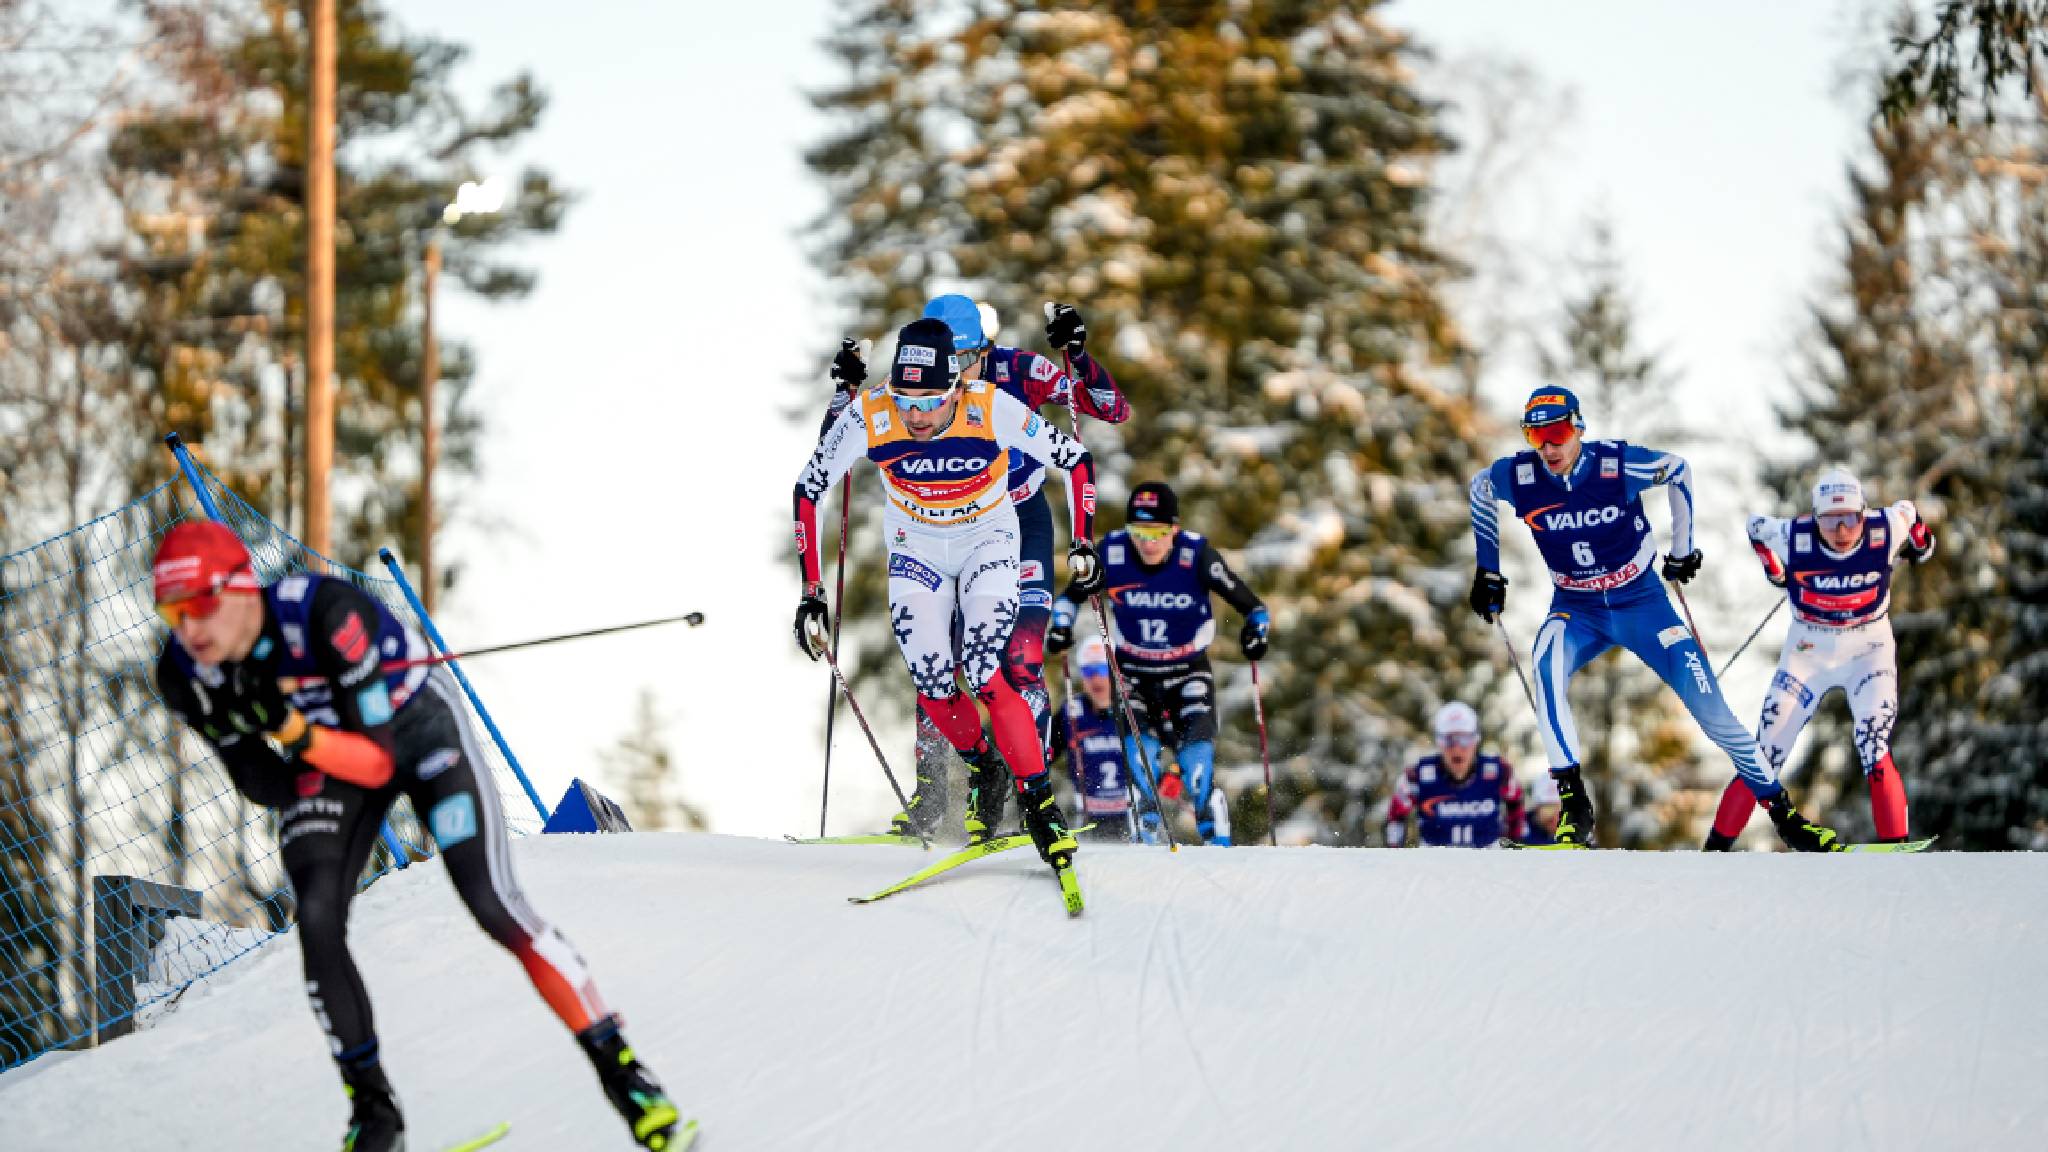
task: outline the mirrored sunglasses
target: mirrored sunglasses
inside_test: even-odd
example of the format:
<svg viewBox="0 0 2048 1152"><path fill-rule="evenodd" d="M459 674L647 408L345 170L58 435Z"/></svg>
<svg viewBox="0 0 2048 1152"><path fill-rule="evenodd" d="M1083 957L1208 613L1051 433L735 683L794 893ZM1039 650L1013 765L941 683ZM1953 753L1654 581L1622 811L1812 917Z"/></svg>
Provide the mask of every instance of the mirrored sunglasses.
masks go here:
<svg viewBox="0 0 2048 1152"><path fill-rule="evenodd" d="M177 629L185 619L206 619L212 617L220 610L223 598L220 592L204 592L170 602L160 602L155 605L157 613L171 629Z"/></svg>
<svg viewBox="0 0 2048 1152"><path fill-rule="evenodd" d="M1525 439L1531 447L1566 444L1577 431L1571 420L1559 420L1546 424L1523 427Z"/></svg>
<svg viewBox="0 0 2048 1152"><path fill-rule="evenodd" d="M1438 737L1437 741L1440 746L1447 747L1469 747L1476 746L1480 740L1478 733L1446 733Z"/></svg>
<svg viewBox="0 0 2048 1152"><path fill-rule="evenodd" d="M1134 539L1150 542L1155 542L1172 538L1176 530L1174 524L1142 521L1128 524L1126 529Z"/></svg>
<svg viewBox="0 0 2048 1152"><path fill-rule="evenodd" d="M1834 531L1849 527L1861 521L1863 517L1860 512L1832 512L1819 515L1816 520L1823 529Z"/></svg>
<svg viewBox="0 0 2048 1152"><path fill-rule="evenodd" d="M904 411L913 411L929 413L939 411L952 397L955 391L952 387L936 395L912 397L904 395L891 388L888 393L897 408Z"/></svg>

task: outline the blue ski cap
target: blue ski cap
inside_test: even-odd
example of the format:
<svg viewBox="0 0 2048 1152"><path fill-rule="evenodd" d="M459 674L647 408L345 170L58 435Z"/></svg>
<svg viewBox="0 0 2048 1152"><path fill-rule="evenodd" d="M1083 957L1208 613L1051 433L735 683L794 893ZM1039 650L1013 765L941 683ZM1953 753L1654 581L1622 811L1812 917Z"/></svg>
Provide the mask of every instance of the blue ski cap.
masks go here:
<svg viewBox="0 0 2048 1152"><path fill-rule="evenodd" d="M1568 419L1572 420L1575 426L1583 430L1584 424L1579 402L1572 392L1562 387L1548 386L1534 390L1526 402L1521 422L1524 428L1540 427Z"/></svg>
<svg viewBox="0 0 2048 1152"><path fill-rule="evenodd" d="M895 390L946 390L954 386L959 379L953 353L954 337L948 326L940 320L925 318L911 322L900 330L890 376L890 387Z"/></svg>
<svg viewBox="0 0 2048 1152"><path fill-rule="evenodd" d="M984 331L980 308L970 297L960 294L948 294L933 298L922 313L925 318L941 320L953 333L953 346L956 351L978 351L989 343Z"/></svg>

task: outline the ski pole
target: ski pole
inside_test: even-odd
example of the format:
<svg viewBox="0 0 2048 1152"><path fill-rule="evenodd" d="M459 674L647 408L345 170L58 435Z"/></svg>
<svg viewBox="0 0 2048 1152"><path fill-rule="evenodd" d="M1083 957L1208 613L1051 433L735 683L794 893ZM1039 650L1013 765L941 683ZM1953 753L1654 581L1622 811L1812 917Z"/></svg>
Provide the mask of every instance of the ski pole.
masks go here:
<svg viewBox="0 0 2048 1152"><path fill-rule="evenodd" d="M1161 827L1171 853L1177 851L1177 844L1159 792L1158 779L1131 710L1128 695L1111 637L1107 616L1099 593L1090 599L1095 609L1112 675L1112 685L1124 725L1127 746L1136 745L1155 808L1159 810Z"/></svg>
<svg viewBox="0 0 2048 1152"><path fill-rule="evenodd" d="M1125 731L1126 747L1137 747L1151 792L1151 800L1160 817L1160 821L1170 852L1177 852L1177 848L1147 751L1133 719L1112 644L1106 616L1099 596L1092 598L1097 614L1099 627L1111 665L1113 694ZM1062 347L1062 368L1069 385L1067 404L1071 433L1078 442L1081 413L1075 399L1082 385L1074 377L1070 353ZM1126 815L1133 842L1138 841L1137 802L1130 765L1126 765L1126 790L1131 803ZM1055 303L1047 300L1044 305L1044 313L1049 323L1054 314ZM1071 518L1076 510L1069 508Z"/></svg>
<svg viewBox="0 0 2048 1152"><path fill-rule="evenodd" d="M419 667L430 667L484 656L545 646L563 642L642 629L673 623L684 623L694 627L703 625L705 618L701 612L692 612L681 615L473 649L465 652L440 654L422 658L383 662L382 671L390 672ZM296 679L309 683L325 681L325 676L303 676Z"/></svg>
<svg viewBox="0 0 2048 1152"><path fill-rule="evenodd" d="M1787 602L1783 597L1775 601L1769 612L1730 657L1727 662L1717 674L1717 680L1725 678L1729 671L1750 645L1775 616L1778 611Z"/></svg>
<svg viewBox="0 0 2048 1152"><path fill-rule="evenodd" d="M1266 787L1266 804L1269 828L1269 844L1277 847L1277 825L1275 815L1272 772L1268 747L1267 729L1263 713L1259 674L1259 661L1250 661L1253 684L1255 715L1259 731L1261 755Z"/></svg>
<svg viewBox="0 0 2048 1152"><path fill-rule="evenodd" d="M842 519L836 570L836 589L831 632L831 644L835 657L838 650L844 600L845 563L849 535L851 496L851 472L843 478L841 494ZM820 838L825 838L827 813L829 802L829 779L838 696L832 684L828 682L828 719L825 736L823 779L821 789Z"/></svg>
<svg viewBox="0 0 2048 1152"><path fill-rule="evenodd" d="M1705 649L1704 642L1694 621L1682 585L1674 581L1671 586L1677 597L1683 611L1688 629L1691 631L1696 644L1699 648L1702 660L1711 666L1711 660Z"/></svg>
<svg viewBox="0 0 2048 1152"><path fill-rule="evenodd" d="M1528 680L1524 673L1512 641L1505 629L1504 622L1496 615L1494 621L1500 634L1514 670L1534 713L1541 721L1541 710L1537 705Z"/></svg>
<svg viewBox="0 0 2048 1152"><path fill-rule="evenodd" d="M821 654L830 667L838 689L844 695L850 710L863 731L896 797L904 810L909 811L908 800L888 764L885 756L870 726L866 720L837 661L836 654L829 649ZM913 824L912 829L924 847L929 850L930 842L927 836Z"/></svg>

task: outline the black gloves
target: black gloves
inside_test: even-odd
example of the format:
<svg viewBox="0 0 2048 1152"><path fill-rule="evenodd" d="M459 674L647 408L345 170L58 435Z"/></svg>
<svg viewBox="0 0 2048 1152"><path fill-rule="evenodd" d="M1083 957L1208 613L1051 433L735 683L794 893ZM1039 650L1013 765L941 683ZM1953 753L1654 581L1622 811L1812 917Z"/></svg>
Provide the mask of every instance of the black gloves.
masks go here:
<svg viewBox="0 0 2048 1152"><path fill-rule="evenodd" d="M1056 616L1048 629L1045 640L1045 649L1048 653L1056 655L1071 649L1074 645L1073 626L1072 619L1062 621Z"/></svg>
<svg viewBox="0 0 2048 1152"><path fill-rule="evenodd" d="M857 390L866 380L866 367L860 355L857 341L849 337L844 339L830 369L830 377L840 391L850 393Z"/></svg>
<svg viewBox="0 0 2048 1152"><path fill-rule="evenodd" d="M1255 662L1263 658L1269 647L1270 616L1267 610L1262 607L1253 611L1245 620L1240 635L1241 650L1246 660Z"/></svg>
<svg viewBox="0 0 2048 1152"><path fill-rule="evenodd" d="M1079 357L1084 353L1087 334L1086 322L1077 309L1070 305L1048 302L1045 309L1046 320L1045 331L1048 342L1054 347L1062 350L1072 357Z"/></svg>
<svg viewBox="0 0 2048 1152"><path fill-rule="evenodd" d="M829 650L829 611L822 595L811 593L805 595L801 601L795 617L794 633L800 650L814 662Z"/></svg>
<svg viewBox="0 0 2048 1152"><path fill-rule="evenodd" d="M1491 622L1504 610L1508 580L1500 573L1482 568L1476 570L1469 596L1471 609L1484 620Z"/></svg>
<svg viewBox="0 0 2048 1152"><path fill-rule="evenodd" d="M1666 556L1662 566L1662 575L1665 580L1680 584L1687 583L1699 573L1703 559L1703 553L1697 548L1686 556Z"/></svg>
<svg viewBox="0 0 2048 1152"><path fill-rule="evenodd" d="M1085 540L1075 540L1070 544L1068 565L1069 581L1068 595L1078 600L1085 600L1097 594L1103 589L1104 573L1092 543Z"/></svg>

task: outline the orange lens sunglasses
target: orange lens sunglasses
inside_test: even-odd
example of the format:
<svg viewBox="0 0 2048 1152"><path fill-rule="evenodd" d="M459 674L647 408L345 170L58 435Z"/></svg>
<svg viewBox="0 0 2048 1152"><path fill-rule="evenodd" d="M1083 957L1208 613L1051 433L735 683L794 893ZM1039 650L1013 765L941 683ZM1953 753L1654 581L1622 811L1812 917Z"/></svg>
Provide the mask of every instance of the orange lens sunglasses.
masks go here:
<svg viewBox="0 0 2048 1152"><path fill-rule="evenodd" d="M156 611L169 628L176 629L186 619L206 619L215 615L222 607L222 594L218 592L203 592L177 600L156 604Z"/></svg>
<svg viewBox="0 0 2048 1152"><path fill-rule="evenodd" d="M1558 420L1550 423L1534 426L1524 426L1523 430L1526 440L1531 447L1566 444L1577 431L1571 420Z"/></svg>

